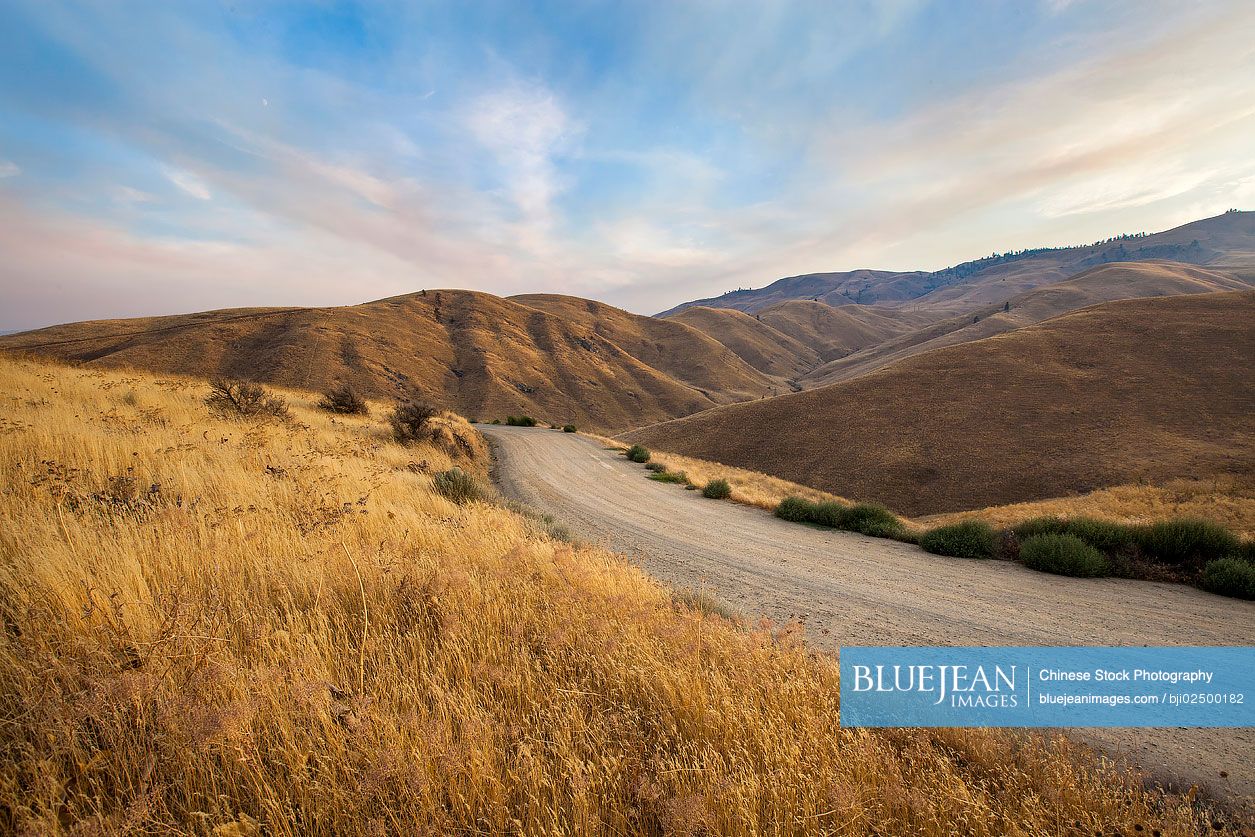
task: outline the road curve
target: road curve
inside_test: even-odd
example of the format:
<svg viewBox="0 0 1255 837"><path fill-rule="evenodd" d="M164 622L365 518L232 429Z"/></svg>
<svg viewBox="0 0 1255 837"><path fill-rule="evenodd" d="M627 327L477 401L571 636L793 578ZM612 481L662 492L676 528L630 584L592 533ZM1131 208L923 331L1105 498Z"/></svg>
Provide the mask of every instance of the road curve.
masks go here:
<svg viewBox="0 0 1255 837"><path fill-rule="evenodd" d="M531 428L479 425L495 451L494 477L505 494L553 515L583 538L623 553L659 580L674 587L706 590L746 615L803 622L810 645L835 652L840 645L1241 645L1255 637L1255 604L1216 596L1186 586L1119 579L1071 579L1039 573L1010 562L965 560L928 554L913 545L788 523L760 509L702 498L698 492L648 480L644 469L587 437ZM1159 778L1188 786L1197 783L1233 807L1255 812L1255 729L1087 730L1081 736L1115 754L1128 755Z"/></svg>

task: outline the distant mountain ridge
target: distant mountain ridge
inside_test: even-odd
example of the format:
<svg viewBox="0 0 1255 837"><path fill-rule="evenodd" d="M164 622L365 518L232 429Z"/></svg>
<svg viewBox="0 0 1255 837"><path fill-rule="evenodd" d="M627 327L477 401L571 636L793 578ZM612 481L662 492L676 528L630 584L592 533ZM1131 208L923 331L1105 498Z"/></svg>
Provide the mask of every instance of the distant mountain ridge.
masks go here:
<svg viewBox="0 0 1255 837"><path fill-rule="evenodd" d="M1255 279L1255 212L1232 211L1158 233L1117 236L1094 244L1055 248L1037 248L1006 254L996 254L932 272L871 270L867 269L793 276L781 279L763 288L732 291L720 296L686 302L655 315L666 318L687 307L734 308L751 314L787 300L812 300L834 305L853 304L895 307L910 304L956 313L968 306L994 301L990 293L999 298L1062 280L1094 266L1116 262L1163 260L1218 267L1247 279Z"/></svg>

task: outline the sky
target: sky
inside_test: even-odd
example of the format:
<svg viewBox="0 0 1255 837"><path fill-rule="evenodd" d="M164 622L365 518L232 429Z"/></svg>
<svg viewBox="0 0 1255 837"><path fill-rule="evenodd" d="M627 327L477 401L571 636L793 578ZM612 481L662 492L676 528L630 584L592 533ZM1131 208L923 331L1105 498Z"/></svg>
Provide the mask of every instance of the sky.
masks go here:
<svg viewBox="0 0 1255 837"><path fill-rule="evenodd" d="M265 2L0 0L0 331L78 320L248 306L349 304L440 286L501 293L554 292L595 298L641 313L801 273L861 268L936 269L996 251L1087 242L1124 232L1155 231L1255 203L1255 2L1058 0L729 2Z"/></svg>

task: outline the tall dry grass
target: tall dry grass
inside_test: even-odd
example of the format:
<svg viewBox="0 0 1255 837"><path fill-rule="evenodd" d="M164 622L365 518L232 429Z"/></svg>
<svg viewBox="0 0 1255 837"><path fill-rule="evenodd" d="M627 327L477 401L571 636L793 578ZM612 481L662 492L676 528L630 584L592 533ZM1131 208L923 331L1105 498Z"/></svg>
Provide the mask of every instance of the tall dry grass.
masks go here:
<svg viewBox="0 0 1255 837"><path fill-rule="evenodd" d="M208 414L203 383L48 367L0 358L0 618L0 831L21 833L408 834L1029 834L1195 833L1205 819L1181 797L1160 795L1064 740L986 731L839 731L836 670L830 659L808 653L793 628L747 627L673 606L667 592L612 554L553 541L525 518L489 503L453 504L432 492L429 472L450 466L477 468L455 443L403 449L390 441L382 419L336 418L312 408L317 397L289 393L293 422L238 423Z"/></svg>

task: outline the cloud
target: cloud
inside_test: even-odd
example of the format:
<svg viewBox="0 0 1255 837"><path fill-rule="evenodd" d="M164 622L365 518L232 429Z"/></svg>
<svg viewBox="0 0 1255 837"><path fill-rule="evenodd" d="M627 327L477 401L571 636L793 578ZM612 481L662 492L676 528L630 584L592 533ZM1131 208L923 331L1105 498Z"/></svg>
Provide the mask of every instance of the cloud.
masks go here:
<svg viewBox="0 0 1255 837"><path fill-rule="evenodd" d="M14 177L22 173L22 169L16 163L6 160L0 160L0 179L5 178Z"/></svg>
<svg viewBox="0 0 1255 837"><path fill-rule="evenodd" d="M555 159L569 149L579 130L553 93L541 85L513 81L503 88L480 95L471 102L462 117L469 136L491 155L498 165L506 193L517 209L524 225L542 233L549 230L553 223L552 202L563 186Z"/></svg>
<svg viewBox="0 0 1255 837"><path fill-rule="evenodd" d="M188 172L172 168L166 168L162 172L167 179L185 193L199 200L210 200L212 196L207 185L199 178Z"/></svg>

